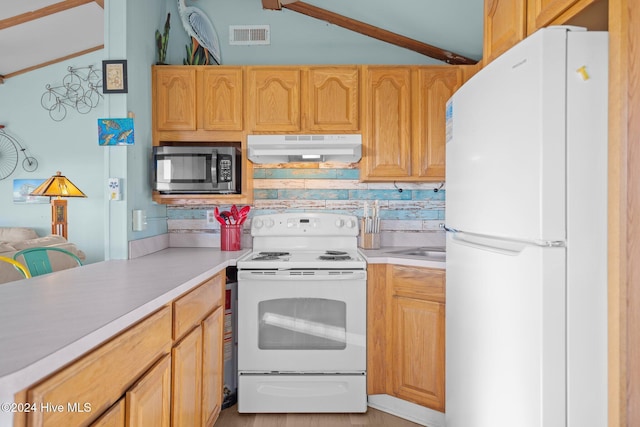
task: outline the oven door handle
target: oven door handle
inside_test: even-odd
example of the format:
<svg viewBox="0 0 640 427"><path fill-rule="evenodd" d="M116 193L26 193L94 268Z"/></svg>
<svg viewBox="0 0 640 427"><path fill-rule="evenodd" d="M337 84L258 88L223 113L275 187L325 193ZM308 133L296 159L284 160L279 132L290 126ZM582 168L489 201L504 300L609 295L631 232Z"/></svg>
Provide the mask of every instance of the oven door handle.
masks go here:
<svg viewBox="0 0 640 427"><path fill-rule="evenodd" d="M238 271L238 279L249 280L272 281L333 281L360 280L368 278L366 270L243 270Z"/></svg>

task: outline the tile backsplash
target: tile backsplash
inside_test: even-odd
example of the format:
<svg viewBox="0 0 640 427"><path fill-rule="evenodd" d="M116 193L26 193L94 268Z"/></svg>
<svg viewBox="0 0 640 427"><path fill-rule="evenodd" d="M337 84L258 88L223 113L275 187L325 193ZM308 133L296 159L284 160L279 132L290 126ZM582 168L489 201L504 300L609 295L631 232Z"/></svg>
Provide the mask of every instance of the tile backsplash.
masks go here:
<svg viewBox="0 0 640 427"><path fill-rule="evenodd" d="M444 234L439 225L444 221L445 199L446 190L438 183L363 183L359 181L359 169L355 167L273 168L256 166L254 173L254 201L249 218L262 214L284 212L306 212L321 211L362 216L365 202L372 206L376 199L380 209L382 240L384 246L444 245ZM219 223L207 224L206 212L216 206L169 206L167 211L171 246L219 246ZM251 247L251 238L249 234L250 221L246 221L242 247ZM220 206L220 210L228 210L229 206Z"/></svg>

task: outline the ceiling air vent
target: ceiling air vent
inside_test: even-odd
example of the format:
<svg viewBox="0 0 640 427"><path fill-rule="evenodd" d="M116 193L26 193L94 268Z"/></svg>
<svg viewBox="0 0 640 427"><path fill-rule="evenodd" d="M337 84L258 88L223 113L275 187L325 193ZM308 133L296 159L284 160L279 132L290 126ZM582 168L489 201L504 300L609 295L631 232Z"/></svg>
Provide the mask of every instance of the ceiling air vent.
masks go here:
<svg viewBox="0 0 640 427"><path fill-rule="evenodd" d="M229 45L270 45L270 25L229 25Z"/></svg>

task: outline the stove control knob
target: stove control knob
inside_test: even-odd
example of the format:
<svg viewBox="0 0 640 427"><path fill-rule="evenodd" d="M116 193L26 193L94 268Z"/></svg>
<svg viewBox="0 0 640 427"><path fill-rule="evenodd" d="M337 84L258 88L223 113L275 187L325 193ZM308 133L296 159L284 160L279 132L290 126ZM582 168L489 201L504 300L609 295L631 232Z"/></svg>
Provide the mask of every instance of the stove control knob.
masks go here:
<svg viewBox="0 0 640 427"><path fill-rule="evenodd" d="M342 219L337 219L335 222L335 226L338 228L340 228L344 226L344 220Z"/></svg>
<svg viewBox="0 0 640 427"><path fill-rule="evenodd" d="M258 229L262 228L263 224L263 221L261 219L257 218L253 221L253 226L257 229Z"/></svg>
<svg viewBox="0 0 640 427"><path fill-rule="evenodd" d="M346 223L346 227L349 228L354 228L356 226L356 222L353 220L348 220Z"/></svg>
<svg viewBox="0 0 640 427"><path fill-rule="evenodd" d="M274 220L270 218L268 218L267 220L266 218L265 225L268 229L269 228L273 227L275 224Z"/></svg>

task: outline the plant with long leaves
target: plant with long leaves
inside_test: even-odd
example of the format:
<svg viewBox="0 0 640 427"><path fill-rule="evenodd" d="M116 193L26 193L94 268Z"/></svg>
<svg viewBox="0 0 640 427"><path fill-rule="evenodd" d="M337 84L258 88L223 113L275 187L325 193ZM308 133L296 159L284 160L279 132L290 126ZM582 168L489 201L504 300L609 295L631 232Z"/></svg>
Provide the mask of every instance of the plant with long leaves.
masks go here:
<svg viewBox="0 0 640 427"><path fill-rule="evenodd" d="M208 57L204 52L204 48L201 46L197 46L195 52L193 50L196 44L192 42L191 46L187 43L186 48L187 57L183 60L183 65L209 65Z"/></svg>
<svg viewBox="0 0 640 427"><path fill-rule="evenodd" d="M155 36L158 53L158 64L164 64L166 60L166 57L168 42L170 26L170 13L168 13L166 21L164 27L164 32L162 35L159 30L156 30Z"/></svg>

